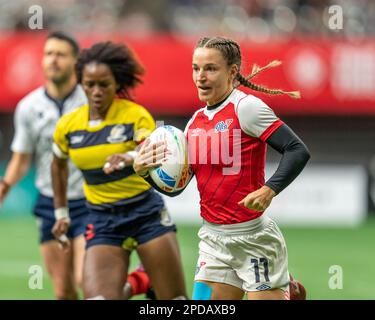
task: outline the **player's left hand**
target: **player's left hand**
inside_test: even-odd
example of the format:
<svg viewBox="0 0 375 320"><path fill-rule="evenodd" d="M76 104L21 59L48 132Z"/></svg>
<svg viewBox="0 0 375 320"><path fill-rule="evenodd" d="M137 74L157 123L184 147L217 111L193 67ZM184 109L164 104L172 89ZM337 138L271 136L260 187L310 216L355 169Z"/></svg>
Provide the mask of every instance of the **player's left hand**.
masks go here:
<svg viewBox="0 0 375 320"><path fill-rule="evenodd" d="M272 189L267 186L264 186L259 189L255 191L250 193L243 199L237 204L242 205L250 209L261 212L267 209L276 193Z"/></svg>
<svg viewBox="0 0 375 320"><path fill-rule="evenodd" d="M128 166L132 166L134 158L128 154L116 154L110 156L106 159L107 161L103 168L103 170L106 174L110 174L116 170L121 170Z"/></svg>

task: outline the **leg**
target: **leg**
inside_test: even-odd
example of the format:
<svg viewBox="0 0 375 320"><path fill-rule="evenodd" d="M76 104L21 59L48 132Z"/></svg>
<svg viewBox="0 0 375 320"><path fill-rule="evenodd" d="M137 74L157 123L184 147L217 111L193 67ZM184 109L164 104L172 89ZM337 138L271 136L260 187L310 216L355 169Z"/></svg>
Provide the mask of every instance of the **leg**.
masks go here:
<svg viewBox="0 0 375 320"><path fill-rule="evenodd" d="M85 252L85 240L83 235L81 235L71 240L73 241L72 242L73 254L74 276L75 282L77 288L82 288L82 282L83 264Z"/></svg>
<svg viewBox="0 0 375 320"><path fill-rule="evenodd" d="M203 283L207 285L211 289L211 293L209 297L207 297L208 299L213 300L242 300L244 295L244 291L239 288L228 284L200 280L196 282L199 283ZM194 295L196 294L195 292Z"/></svg>
<svg viewBox="0 0 375 320"><path fill-rule="evenodd" d="M279 289L273 289L271 290L266 290L262 291L250 292L247 293L249 301L250 300L286 300L285 292L283 290Z"/></svg>
<svg viewBox="0 0 375 320"><path fill-rule="evenodd" d="M124 299L123 289L126 282L129 263L130 252L119 247L108 245L96 245L89 248L86 252L84 263L83 282L84 298L93 298L101 296L106 299Z"/></svg>
<svg viewBox="0 0 375 320"><path fill-rule="evenodd" d="M67 252L60 249L58 242L56 240L52 240L41 243L41 251L45 265L50 276L52 280L56 299L73 300L78 298L77 293L75 286L73 272L73 256L71 247Z"/></svg>
<svg viewBox="0 0 375 320"><path fill-rule="evenodd" d="M180 296L187 297L184 278L179 250L175 232L168 232L143 244L138 246L137 251L147 273L150 277L157 298L166 300L169 299L173 299Z"/></svg>

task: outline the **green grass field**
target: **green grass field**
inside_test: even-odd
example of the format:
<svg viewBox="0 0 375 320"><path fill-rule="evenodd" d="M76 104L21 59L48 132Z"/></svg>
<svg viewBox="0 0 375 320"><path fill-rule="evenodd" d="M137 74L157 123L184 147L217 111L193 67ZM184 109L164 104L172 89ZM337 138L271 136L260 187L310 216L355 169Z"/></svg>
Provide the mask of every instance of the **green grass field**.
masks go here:
<svg viewBox="0 0 375 320"><path fill-rule="evenodd" d="M308 299L375 299L375 221L371 220L363 226L354 229L310 228L281 228L287 241L289 256L289 269L295 276L303 282L308 291ZM0 299L53 299L52 287L46 272L44 272L43 289L29 289L28 284L30 276L29 269L31 265L42 265L37 240L37 230L33 218L22 218L13 219L0 218ZM180 226L178 234L184 263L186 282L191 296L197 251L198 240L196 234L199 226ZM328 283L333 274L329 274L329 268L334 265L341 266L343 271L343 289L330 290ZM138 262L134 253L133 266Z"/></svg>

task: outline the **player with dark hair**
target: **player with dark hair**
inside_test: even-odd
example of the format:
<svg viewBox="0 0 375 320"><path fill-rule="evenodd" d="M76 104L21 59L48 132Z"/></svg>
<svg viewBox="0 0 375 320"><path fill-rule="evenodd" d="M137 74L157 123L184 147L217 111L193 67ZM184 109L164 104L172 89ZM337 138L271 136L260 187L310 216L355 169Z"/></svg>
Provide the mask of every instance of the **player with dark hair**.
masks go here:
<svg viewBox="0 0 375 320"><path fill-rule="evenodd" d="M57 125L54 135L52 171L55 207L61 214L54 227L53 231L56 237L60 237L67 232L69 225L66 194L67 190L67 159L70 158L83 174L85 195L88 203L89 213L87 220L86 241L86 254L84 263L83 280L84 297L90 299L125 299L123 292L131 251L136 250L149 276L158 299L178 299L187 297L178 245L175 233L176 227L171 221L162 199L147 182L134 173L132 166L136 149L155 128L155 122L146 109L130 100L130 90L140 84L144 69L127 46L103 41L80 53L76 66L77 79L82 85L88 99L88 104L61 118Z"/></svg>
<svg viewBox="0 0 375 320"><path fill-rule="evenodd" d="M251 75L245 77L240 73L241 65L241 53L239 45L235 41L219 37L205 37L198 42L193 54L193 79L197 88L199 99L206 103L206 107L199 109L187 124L186 133L189 145L189 159L196 177L200 198L201 215L205 221L199 232L200 244L193 299L242 299L246 292L249 299L289 299L289 285L290 281L286 244L281 232L274 221L263 214L270 204L273 198L288 186L304 168L310 156L306 147L296 134L260 99L236 89L240 85L268 94L286 94L295 98L299 97L299 92L285 92L279 89L275 90L254 84L250 80L263 70L280 64L277 60L262 68L255 66ZM163 144L153 145L146 141L145 146L141 148L133 164L134 170L155 186L148 174L148 170L160 166L164 160L165 148ZM267 144L281 153L282 157L276 171L266 183L264 179L264 169Z"/></svg>

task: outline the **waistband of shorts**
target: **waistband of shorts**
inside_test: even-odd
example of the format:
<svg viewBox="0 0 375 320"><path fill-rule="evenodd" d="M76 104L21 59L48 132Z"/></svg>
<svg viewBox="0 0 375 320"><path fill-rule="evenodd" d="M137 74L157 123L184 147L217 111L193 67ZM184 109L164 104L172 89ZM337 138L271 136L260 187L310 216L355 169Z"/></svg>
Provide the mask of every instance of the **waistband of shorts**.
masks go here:
<svg viewBox="0 0 375 320"><path fill-rule="evenodd" d="M48 195L42 194L44 193L39 192L37 196L37 199L43 199L49 201L53 203L53 197L52 197ZM86 198L83 196L79 196L81 197L68 198L68 203L73 202L86 202Z"/></svg>
<svg viewBox="0 0 375 320"><path fill-rule="evenodd" d="M92 210L103 212L118 213L122 213L130 208L135 207L133 206L138 206L140 203L143 204L148 201L150 197L155 195L152 188L151 188L146 191L132 198L125 199L121 201L119 201L115 203L111 203L93 204L87 201L86 204L89 209Z"/></svg>
<svg viewBox="0 0 375 320"><path fill-rule="evenodd" d="M223 234L228 234L232 235L237 234L250 234L248 233L260 230L267 226L272 220L268 217L264 215L252 220L244 222L232 224L214 224L203 220L203 228L207 229L211 232Z"/></svg>

